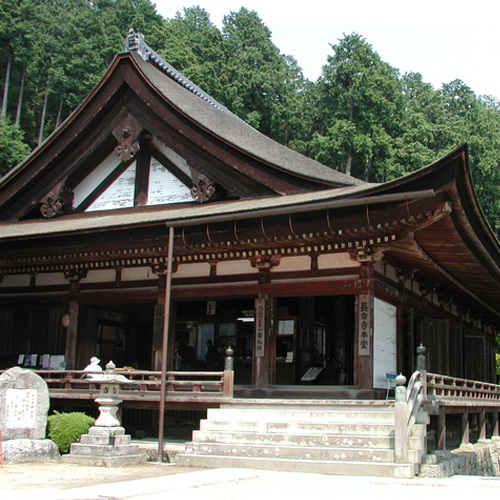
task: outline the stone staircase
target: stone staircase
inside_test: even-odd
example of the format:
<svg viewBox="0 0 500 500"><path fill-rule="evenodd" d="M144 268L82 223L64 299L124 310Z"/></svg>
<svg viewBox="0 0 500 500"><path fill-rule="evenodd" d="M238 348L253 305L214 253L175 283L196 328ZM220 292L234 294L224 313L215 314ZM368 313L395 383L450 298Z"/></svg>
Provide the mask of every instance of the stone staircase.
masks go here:
<svg viewBox="0 0 500 500"><path fill-rule="evenodd" d="M348 475L362 475L411 478L416 474L422 457L425 452L426 432L425 425L415 425L409 448L407 464L394 464L394 402L386 401L348 400L344 401L306 400L249 400L239 399L215 409L209 409L206 420L201 421L199 430L193 432L192 441L186 444L184 453L178 454L177 463L181 465L208 467L245 467L249 468Z"/></svg>

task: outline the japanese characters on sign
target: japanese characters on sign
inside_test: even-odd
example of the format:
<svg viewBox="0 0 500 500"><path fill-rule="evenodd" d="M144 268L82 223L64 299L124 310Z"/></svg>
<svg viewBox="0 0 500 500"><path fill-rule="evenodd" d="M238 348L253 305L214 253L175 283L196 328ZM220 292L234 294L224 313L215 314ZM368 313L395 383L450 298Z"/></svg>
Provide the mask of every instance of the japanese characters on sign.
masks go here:
<svg viewBox="0 0 500 500"><path fill-rule="evenodd" d="M359 294L358 321L359 334L358 339L358 352L359 356L371 356L371 310L372 312L371 303L371 298L369 294Z"/></svg>
<svg viewBox="0 0 500 500"><path fill-rule="evenodd" d="M256 357L264 357L265 343L265 303L264 299L256 299L255 302L255 353Z"/></svg>
<svg viewBox="0 0 500 500"><path fill-rule="evenodd" d="M207 315L211 316L216 314L216 301L210 300L211 301L207 301Z"/></svg>
<svg viewBox="0 0 500 500"><path fill-rule="evenodd" d="M37 391L33 389L16 389L10 388L6 390L6 427L11 429L34 428L36 423L37 401Z"/></svg>

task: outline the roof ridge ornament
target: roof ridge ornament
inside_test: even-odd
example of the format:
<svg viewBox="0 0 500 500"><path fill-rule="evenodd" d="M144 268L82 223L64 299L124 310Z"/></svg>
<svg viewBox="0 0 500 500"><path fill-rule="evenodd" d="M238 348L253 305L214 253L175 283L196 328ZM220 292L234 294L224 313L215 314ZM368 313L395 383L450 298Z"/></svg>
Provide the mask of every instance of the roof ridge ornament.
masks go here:
<svg viewBox="0 0 500 500"><path fill-rule="evenodd" d="M124 50L129 52L136 51L142 56L144 60L148 60L149 56L148 50L149 48L145 42L145 38L143 34L139 32L132 28L130 28L129 33L125 38Z"/></svg>

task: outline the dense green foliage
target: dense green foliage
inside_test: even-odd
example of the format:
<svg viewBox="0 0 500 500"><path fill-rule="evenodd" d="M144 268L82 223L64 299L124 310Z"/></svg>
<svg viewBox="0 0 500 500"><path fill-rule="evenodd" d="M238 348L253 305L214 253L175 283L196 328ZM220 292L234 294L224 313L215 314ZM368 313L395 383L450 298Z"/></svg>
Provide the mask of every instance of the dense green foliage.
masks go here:
<svg viewBox="0 0 500 500"><path fill-rule="evenodd" d="M60 413L56 411L51 415L47 417L47 435L58 447L60 453L68 453L72 443L78 442L82 434L86 434L95 421L95 419L81 412Z"/></svg>
<svg viewBox="0 0 500 500"><path fill-rule="evenodd" d="M41 142L77 105L101 78L116 52L120 51L129 28L136 28L144 34L147 43L185 75L239 116L270 137L334 168L369 181L385 181L420 168L465 142L469 144L471 170L481 205L494 230L499 232L500 200L500 103L495 97L476 95L463 81L455 80L436 90L417 73L403 74L383 60L360 34L348 34L331 46L332 52L326 55L322 75L317 82L307 81L293 57L282 54L272 41L270 31L255 12L242 8L225 16L220 29L211 22L209 14L199 6L186 9L171 19L163 19L149 0L0 0L0 77L3 119L0 123L0 174L15 164L26 152L23 140L32 148Z"/></svg>
<svg viewBox="0 0 500 500"><path fill-rule="evenodd" d="M9 124L7 118L0 116L0 172L5 172L11 168L13 164L20 162L30 151L29 146L23 142L23 131L17 126Z"/></svg>

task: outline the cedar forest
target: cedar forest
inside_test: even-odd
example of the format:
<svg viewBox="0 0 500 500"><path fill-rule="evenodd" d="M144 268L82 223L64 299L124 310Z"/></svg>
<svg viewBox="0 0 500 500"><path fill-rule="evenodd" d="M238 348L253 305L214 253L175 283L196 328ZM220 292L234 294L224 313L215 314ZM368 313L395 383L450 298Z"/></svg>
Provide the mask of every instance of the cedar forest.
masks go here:
<svg viewBox="0 0 500 500"><path fill-rule="evenodd" d="M496 234L500 233L500 100L491 96L477 96L462 80L455 80L436 90L417 73L400 74L398 70L382 60L374 49L361 35L354 33L332 42L330 54L326 54L321 77L315 83L306 79L294 58L281 53L271 40L271 33L256 12L243 8L225 16L221 30L212 23L207 12L199 7L188 8L171 19L163 19L149 0L0 0L0 84L2 103L0 122L0 174L5 173L45 139L75 108L99 81L115 54L123 49L124 38L131 26L144 34L146 42L166 60L205 91L257 129L276 140L335 169L372 182L386 181L425 166L464 142L468 143L471 169L477 194L484 212Z"/></svg>

